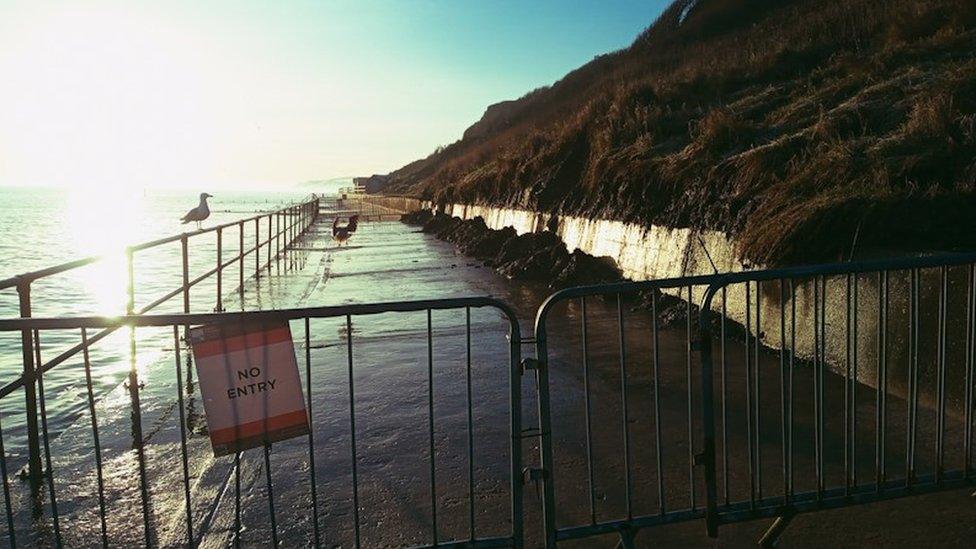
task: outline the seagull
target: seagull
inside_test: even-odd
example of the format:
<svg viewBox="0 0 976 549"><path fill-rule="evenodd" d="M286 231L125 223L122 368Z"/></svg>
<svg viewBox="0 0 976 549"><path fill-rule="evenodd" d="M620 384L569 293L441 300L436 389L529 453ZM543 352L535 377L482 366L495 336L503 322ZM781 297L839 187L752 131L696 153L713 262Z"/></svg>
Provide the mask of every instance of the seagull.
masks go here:
<svg viewBox="0 0 976 549"><path fill-rule="evenodd" d="M191 222L196 222L198 230L200 227L200 223L209 217L210 212L206 199L213 196L205 192L200 194L200 201L198 206L192 209L184 216L180 220L185 224Z"/></svg>

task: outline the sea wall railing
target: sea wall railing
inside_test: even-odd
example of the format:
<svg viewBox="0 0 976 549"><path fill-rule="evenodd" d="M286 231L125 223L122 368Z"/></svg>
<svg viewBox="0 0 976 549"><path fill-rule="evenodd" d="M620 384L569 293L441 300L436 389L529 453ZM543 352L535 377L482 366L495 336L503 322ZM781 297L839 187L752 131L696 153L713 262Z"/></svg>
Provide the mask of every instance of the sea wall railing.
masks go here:
<svg viewBox="0 0 976 549"><path fill-rule="evenodd" d="M215 312L223 311L224 283L224 270L234 264L238 263L238 290L243 305L245 272L245 263L253 253L254 277L259 278L264 269L270 270L295 241L301 237L315 222L319 214L319 198L314 195L311 199L273 211L218 225L129 246L124 251L127 276L126 290L127 294L126 315L137 315L146 313L182 294L183 312L190 313L190 289L209 278L216 275ZM43 475L35 383L37 376L55 367L81 352L86 346L80 343L69 348L43 363L35 361L33 336L30 330L21 330L23 376L0 389L0 399L23 386L25 393L25 407L28 444L28 477L35 490L40 487ZM134 262L135 254L179 241L181 247L182 285L137 308L135 302L136 288ZM18 275L0 281L0 291L15 289L18 295L20 318L32 317L31 288L35 282L82 268L105 260L105 256L91 256L51 267ZM216 248L214 267L195 277L190 277L190 244L192 239L212 233L216 234ZM237 255L229 258L224 258L224 237L235 232L238 239ZM87 345L91 345L113 333L119 327L113 325L88 337ZM130 380L129 387L134 404L138 402L138 385ZM249 230L253 235L254 246L245 249L245 238Z"/></svg>

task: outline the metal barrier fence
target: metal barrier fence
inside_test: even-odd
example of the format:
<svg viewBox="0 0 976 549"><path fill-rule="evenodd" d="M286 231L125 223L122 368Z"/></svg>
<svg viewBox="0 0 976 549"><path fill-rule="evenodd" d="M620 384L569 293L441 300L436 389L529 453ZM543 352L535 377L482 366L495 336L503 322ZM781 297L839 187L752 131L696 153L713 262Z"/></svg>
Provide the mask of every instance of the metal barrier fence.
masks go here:
<svg viewBox="0 0 976 549"><path fill-rule="evenodd" d="M11 488L3 434L0 426L0 472L3 476L7 537L12 546L25 540L42 545L110 544L196 545L206 530L220 532L215 502L193 500L217 497L234 485L234 519L225 529L234 545L253 543L324 543L339 536L319 523L326 516L341 516L338 526L351 524L352 545L362 546L361 527L395 538L402 526L378 528L385 516L362 523L372 506L362 505L363 489L373 498L403 499L403 493L390 493L362 476L367 468L388 482L398 471L376 470L376 448L400 431L376 422L392 421L396 414L382 412L385 401L396 399L391 388L417 401L399 411L407 416L424 409L425 443L410 455L411 440L398 440L392 459L403 476L397 484L407 493L425 469L429 484L425 504L402 503L416 514L426 508L429 518L413 517L430 530L426 546L500 547L522 546L520 331L514 312L505 304L490 298L451 299L236 313L137 315L115 318L0 319L0 331L29 331L35 363L41 364L42 335L53 330L77 331L83 351L92 440L83 442L75 459L51 449L55 441L48 437L44 367L0 388L0 399L19 389L36 385L48 494L34 494L24 506ZM282 321L302 323L306 404L313 427L305 441L275 443L275 461L289 476L283 483L273 483L271 444L266 445L254 471L263 470L267 512L246 505L246 487L260 475L248 475L245 451L213 463L207 439L192 429L192 369L181 351L180 327ZM148 445L143 431L144 411L138 395L116 410L130 409L132 444L109 452L105 432L125 431L105 424L126 414L96 414L96 408L111 405L96 400L92 388L88 330L114 329L129 326L132 357L128 386L135 387L141 383L134 353L139 330L170 329L175 352L168 360L174 373L179 422L164 430L165 419L155 419L156 438ZM489 381L504 379L497 394L485 394L485 399L510 412L505 432L475 421L475 414L498 415L474 403L472 368L472 338L487 338L493 325L472 319L476 310L494 311L507 341L506 377L489 365L481 376ZM421 363L414 381L392 375L394 386L370 390L370 385L384 383L384 372L395 364L363 363L362 346L398 337L397 355L409 352L407 339L417 344L413 356L400 358L406 365ZM476 481L476 460L480 453L509 452L505 473ZM467 524L453 520L462 513L443 513L464 504L439 496L439 486L467 484ZM436 415L435 379L440 393L455 390L464 396L464 407ZM338 502L323 509L318 503L335 497L336 483L346 479L351 490L351 509ZM506 533L478 524L478 505L491 508L486 516L499 519ZM335 353L345 363L342 368L312 360L313 352ZM347 410L323 410L312 405L347 397ZM499 508L505 489L480 486L508 476L505 511ZM336 330L339 343L313 345L313 338ZM345 435L336 432L348 433L348 462L337 464L336 447L345 445ZM456 314L455 323L438 327L434 320L436 314ZM230 467L223 484L208 478L217 467ZM445 464L452 443L467 457ZM248 531L242 532L242 515L258 513ZM297 542L294 533L304 520L309 538ZM138 471L138 493L133 495L128 474ZM267 523L266 540L254 531L256 522ZM384 324L372 325L364 317L383 319L395 315ZM452 370L438 376L448 359L456 361ZM426 316L426 326L410 323L418 314ZM481 342L480 346L497 354L498 344ZM462 532L454 542L444 539L447 531ZM328 478L316 477L317 465L329 471ZM289 516L282 529L282 503ZM435 347L448 357L435 360ZM344 415L349 427L338 428ZM332 394L342 384L347 391Z"/></svg>
<svg viewBox="0 0 976 549"><path fill-rule="evenodd" d="M342 215L348 216L349 213L356 213L360 215L361 220L365 222L372 221L395 221L399 220L401 216L409 210L400 209L410 204L387 204L385 197L371 196L350 196L346 198L341 198L336 201L337 207Z"/></svg>
<svg viewBox="0 0 976 549"><path fill-rule="evenodd" d="M215 311L223 311L223 271L235 263L239 265L238 291L243 302L246 256L254 254L254 277L260 277L264 268L271 269L273 262L281 260L282 255L316 220L319 210L319 198L314 198L309 201L245 219L130 246L124 250L127 275L127 292L126 315L143 314L182 294L184 313L190 313L190 290L209 277L216 276ZM35 346L31 329L20 330L24 370L21 378L0 390L0 398L8 396L13 390L21 387L25 388L25 408L28 439L28 476L35 490L39 489L42 481L40 430L37 417L38 401L33 379L75 356L85 348L81 342L42 364L32 350ZM135 302L136 289L134 259L137 253L177 242L181 244L182 272L182 285L138 308ZM102 256L92 256L44 269L19 275L0 281L0 290L16 289L18 294L20 318L32 317L31 293L32 283L85 267L104 260ZM189 244L192 238L211 233L216 235L215 267L194 278L190 279ZM233 257L224 259L223 235L235 229L238 237L238 253ZM119 324L113 324L89 337L89 345L108 336L118 329ZM253 247L245 248L246 232L253 225ZM133 403L138 404L136 385L130 381ZM266 252L266 259L262 265L262 247Z"/></svg>
<svg viewBox="0 0 976 549"><path fill-rule="evenodd" d="M716 536L720 524L765 517L778 517L761 541L773 544L797 513L847 506L963 487L973 483L974 364L976 360L976 254L964 254L910 259L827 265L724 275L713 281L705 292L700 319L703 391L703 429L702 464L709 494L706 517L708 533ZM716 329L725 335L726 322L708 318L716 299L725 312L733 290L745 296L745 371L737 373L746 384L748 481L735 486L731 412L727 402L736 372L726 369L728 348L712 346ZM776 381L766 388L769 404L764 411L763 378L768 374ZM719 361L718 391L712 391L716 350ZM717 448L721 447L721 468L716 463ZM779 351L764 354L763 348L773 346ZM719 417L718 435L714 418Z"/></svg>
<svg viewBox="0 0 976 549"><path fill-rule="evenodd" d="M717 536L721 524L776 517L761 543L773 544L794 515L972 485L976 360L976 253L711 275L567 289L553 294L538 311L534 339L522 340L514 310L496 299L468 298L236 313L0 320L0 331L25 333L25 373L0 389L0 400L20 389L35 395L47 495L35 490L25 505L11 489L1 426L0 455L8 533L12 545L28 524L42 542L61 546L66 532L110 537L106 518L137 505L143 532L117 531L125 543L197 543L205 532L223 532L236 544L297 535L303 524L315 545L343 536L339 525L326 532L320 523L327 514L351 525L350 540L357 547L380 537L386 545L412 541L424 530L423 546L522 546L527 517L522 500L524 482L538 483L544 545L609 536L630 548L639 532L659 525L704 519L708 535ZM302 444L276 443L275 462L290 473L286 483L274 485L270 445L252 465L255 451L212 463L201 451L200 424L193 421L189 357L183 360L179 326L273 320L303 322L307 406L316 428ZM65 458L48 435L44 375L58 363L41 361L43 334L50 331L77 330L83 356L90 416L98 516L80 493L92 467ZM91 381L88 330L112 330L130 326L129 400L114 405L131 421L131 444L106 454L105 417L118 419L120 414L98 414ZM139 330L172 329L178 432L157 408L148 445L135 356ZM488 395L484 409L473 400L472 354L475 347L497 353L498 343L471 344L492 334L488 324L472 326L472 310L500 311L506 339L504 394ZM361 504L361 490L406 509L415 533L380 527L389 518ZM521 377L533 372L537 383L537 429L522 430ZM419 314L425 322L372 327L358 317ZM338 483L350 489L352 506L333 499L325 511L318 504ZM539 465L521 470L524 440L538 440ZM384 345L373 362L354 359L354 339L359 350L371 340ZM125 478L110 483L107 462L139 476L138 494ZM504 472L476 462L477 456L508 452ZM479 524L478 506L494 508L484 515L504 519L504 533ZM256 516L254 485L263 480L267 509ZM233 489L234 518L220 515L219 500ZM507 412L507 431L476 437L477 428L490 429ZM395 447L386 460L361 456L386 444ZM435 330L434 313L464 314ZM521 360L520 346L535 342L538 358ZM438 489L445 485L464 486L466 501ZM403 434L411 420L424 425L422 438ZM317 398L348 403L338 414L312 398ZM338 343L312 343L313 336L335 332ZM312 352L338 354L312 368ZM287 527L280 528L281 501L289 503ZM167 456L181 459L167 468L151 465ZM349 461L338 462L336 448L348 449ZM186 518L172 524L176 501ZM364 468L383 481L363 481ZM312 380L331 375L334 380L318 386ZM447 373L434 365L457 362ZM330 472L317 478L317 461ZM58 471L72 479L58 486ZM407 399L400 409L389 404L399 398ZM249 516L252 539L242 526ZM266 533L254 522L267 518Z"/></svg>
<svg viewBox="0 0 976 549"><path fill-rule="evenodd" d="M541 477L545 545L553 548L557 542L616 534L624 546L632 546L637 531L645 527L703 518L705 514L701 472L697 470L694 443L701 434L701 422L695 420L700 402L695 400L698 380L690 301L680 302L686 318L678 320L667 349L662 349L663 327L658 325L661 290L681 291L688 300L688 287L704 288L710 277L687 278L564 289L550 296L538 311L535 329L539 378L539 416ZM650 315L629 312L645 302Z"/></svg>
<svg viewBox="0 0 976 549"><path fill-rule="evenodd" d="M552 295L539 310L536 323L541 472L546 546L555 546L559 541L613 535L627 548L640 530L662 524L705 518L708 535L715 537L721 524L777 517L760 543L772 545L795 514L957 488L973 483L974 364L976 360L976 253L712 275L568 289Z"/></svg>

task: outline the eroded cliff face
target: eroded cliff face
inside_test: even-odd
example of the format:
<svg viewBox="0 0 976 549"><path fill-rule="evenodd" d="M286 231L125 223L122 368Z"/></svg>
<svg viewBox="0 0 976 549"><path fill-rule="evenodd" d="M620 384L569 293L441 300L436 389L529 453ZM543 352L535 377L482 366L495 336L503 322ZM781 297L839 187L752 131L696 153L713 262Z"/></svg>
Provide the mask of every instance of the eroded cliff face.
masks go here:
<svg viewBox="0 0 976 549"><path fill-rule="evenodd" d="M725 310L727 317L726 331L730 345L740 347L747 332L765 348L794 355L798 367L808 367L818 354L835 373L876 388L883 361L886 374L885 382L892 393L905 396L909 386L908 367L910 345L907 328L911 312L908 271L899 271L887 277L888 292L879 292L881 280L879 273L824 278L816 288L813 279L800 279L789 285L777 280L758 284L730 286L713 300L713 311ZM547 250L552 248L554 240L574 255L582 254L616 266L622 276L632 280L661 279L763 268L738 261L737 243L720 232L701 232L570 216L555 216L527 210L458 204L426 205L422 206L441 211L441 224L460 226L460 221L506 233L505 239L531 235L533 241L545 241ZM930 269L919 274L918 299L922 306L919 312L919 376L926 381L920 388L922 403L931 404L937 396L930 381L936 378L939 352L938 308L931 305L939 302L942 283L939 270ZM706 287L700 285L669 290L658 302L659 326L684 326L685 303L690 303L695 325ZM946 309L946 360L956 364L966 361L966 310L962 301ZM964 368L949 369L947 399L950 413L959 414L963 407ZM970 284L965 266L946 270L946 282L949 295L964 296ZM849 336L846 328L855 308L859 311L853 320L859 328ZM460 251L477 256L478 245L468 250L459 244ZM885 354L881 358L879 338L883 330ZM825 327L819 336L814 333L815 321ZM880 317L881 303L887 303L885 317Z"/></svg>
<svg viewBox="0 0 976 549"><path fill-rule="evenodd" d="M596 58L552 86L494 106L456 142L391 174L383 192L405 193L443 204L476 204L656 227L720 233L737 242L736 260L767 264L801 263L848 258L856 241L857 249L943 250L976 247L976 3L969 0L850 0L842 3L807 0L680 0L628 48Z"/></svg>

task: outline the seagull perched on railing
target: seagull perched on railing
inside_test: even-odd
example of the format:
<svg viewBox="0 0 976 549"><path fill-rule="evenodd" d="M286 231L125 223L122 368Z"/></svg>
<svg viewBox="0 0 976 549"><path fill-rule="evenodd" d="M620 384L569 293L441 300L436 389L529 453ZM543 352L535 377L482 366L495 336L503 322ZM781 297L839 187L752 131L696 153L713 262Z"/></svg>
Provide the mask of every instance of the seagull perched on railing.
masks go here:
<svg viewBox="0 0 976 549"><path fill-rule="evenodd" d="M191 222L196 222L198 230L200 227L200 223L209 217L210 211L207 203L207 199L213 196L205 192L200 194L200 201L198 206L192 209L184 216L180 220L185 224Z"/></svg>

